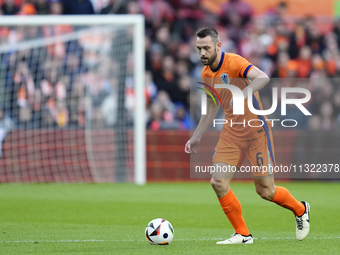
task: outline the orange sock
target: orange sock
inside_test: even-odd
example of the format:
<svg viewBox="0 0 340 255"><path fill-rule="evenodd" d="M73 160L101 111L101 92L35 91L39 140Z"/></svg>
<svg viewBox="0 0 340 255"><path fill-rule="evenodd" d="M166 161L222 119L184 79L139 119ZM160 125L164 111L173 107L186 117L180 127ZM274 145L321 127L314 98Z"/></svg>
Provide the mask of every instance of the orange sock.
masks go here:
<svg viewBox="0 0 340 255"><path fill-rule="evenodd" d="M276 192L272 200L270 201L274 202L279 205L290 210L294 213L295 216L300 216L304 213L305 209L305 206L300 202L295 199L286 188L278 186L276 186Z"/></svg>
<svg viewBox="0 0 340 255"><path fill-rule="evenodd" d="M250 234L248 230L242 215L242 209L241 205L239 201L231 189L230 190L223 198L219 199L219 201L224 212L228 218L234 228L236 233L246 236Z"/></svg>

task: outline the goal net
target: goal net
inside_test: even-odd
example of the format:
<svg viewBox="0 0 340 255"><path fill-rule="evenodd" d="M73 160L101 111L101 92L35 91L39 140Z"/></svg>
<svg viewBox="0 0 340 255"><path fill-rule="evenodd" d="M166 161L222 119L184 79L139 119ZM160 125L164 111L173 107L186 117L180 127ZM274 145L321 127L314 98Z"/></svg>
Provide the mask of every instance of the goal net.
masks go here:
<svg viewBox="0 0 340 255"><path fill-rule="evenodd" d="M144 18L139 15L126 15L110 16L76 16L2 17L0 21L0 150L0 182L134 182L141 185L145 182L145 128L144 69Z"/></svg>

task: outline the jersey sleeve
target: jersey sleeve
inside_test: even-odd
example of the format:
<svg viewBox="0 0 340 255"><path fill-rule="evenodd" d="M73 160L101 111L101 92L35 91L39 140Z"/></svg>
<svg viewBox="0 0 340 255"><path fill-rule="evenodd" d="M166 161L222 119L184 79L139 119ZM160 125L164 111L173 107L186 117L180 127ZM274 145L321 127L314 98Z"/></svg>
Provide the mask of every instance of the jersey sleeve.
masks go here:
<svg viewBox="0 0 340 255"><path fill-rule="evenodd" d="M211 95L215 97L214 94L213 90L210 87L214 88L213 78L208 78L206 72L206 68L203 68L202 71L202 82L204 83L200 85L203 85L202 88L207 96L208 97L212 96Z"/></svg>
<svg viewBox="0 0 340 255"><path fill-rule="evenodd" d="M201 85L205 84L209 84L208 80L210 79L208 78L207 77L206 72L204 67L202 70L202 82L203 84Z"/></svg>
<svg viewBox="0 0 340 255"><path fill-rule="evenodd" d="M243 78L247 78L247 75L248 73L254 66L244 58L238 55L235 55L232 60L232 62L230 66L232 67L237 75L238 76Z"/></svg>
<svg viewBox="0 0 340 255"><path fill-rule="evenodd" d="M207 80L207 76L205 68L206 70L205 66L203 69L202 67L202 74L201 74L203 82L206 82Z"/></svg>

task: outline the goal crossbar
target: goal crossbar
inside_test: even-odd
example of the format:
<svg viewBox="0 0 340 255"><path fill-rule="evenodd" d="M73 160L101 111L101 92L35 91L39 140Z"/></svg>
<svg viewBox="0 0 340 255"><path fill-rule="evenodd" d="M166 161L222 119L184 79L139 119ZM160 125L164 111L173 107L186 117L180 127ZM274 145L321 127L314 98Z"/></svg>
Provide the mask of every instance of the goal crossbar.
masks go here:
<svg viewBox="0 0 340 255"><path fill-rule="evenodd" d="M52 25L56 25L60 24L65 25L69 24L70 25L100 25L111 24L132 25L143 24L144 28L144 15L66 15L68 16L60 15L41 15L37 16L2 16L0 20L0 26L17 26L21 25L23 26Z"/></svg>

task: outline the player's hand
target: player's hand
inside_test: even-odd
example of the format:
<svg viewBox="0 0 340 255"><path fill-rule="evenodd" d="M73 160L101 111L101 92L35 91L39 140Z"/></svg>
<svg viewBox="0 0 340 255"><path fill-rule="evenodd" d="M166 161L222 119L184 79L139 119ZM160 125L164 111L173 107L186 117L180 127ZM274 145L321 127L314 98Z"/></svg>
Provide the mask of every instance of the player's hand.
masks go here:
<svg viewBox="0 0 340 255"><path fill-rule="evenodd" d="M189 154L196 154L197 152L197 150L200 144L200 139L191 138L186 144L185 147L185 152Z"/></svg>

